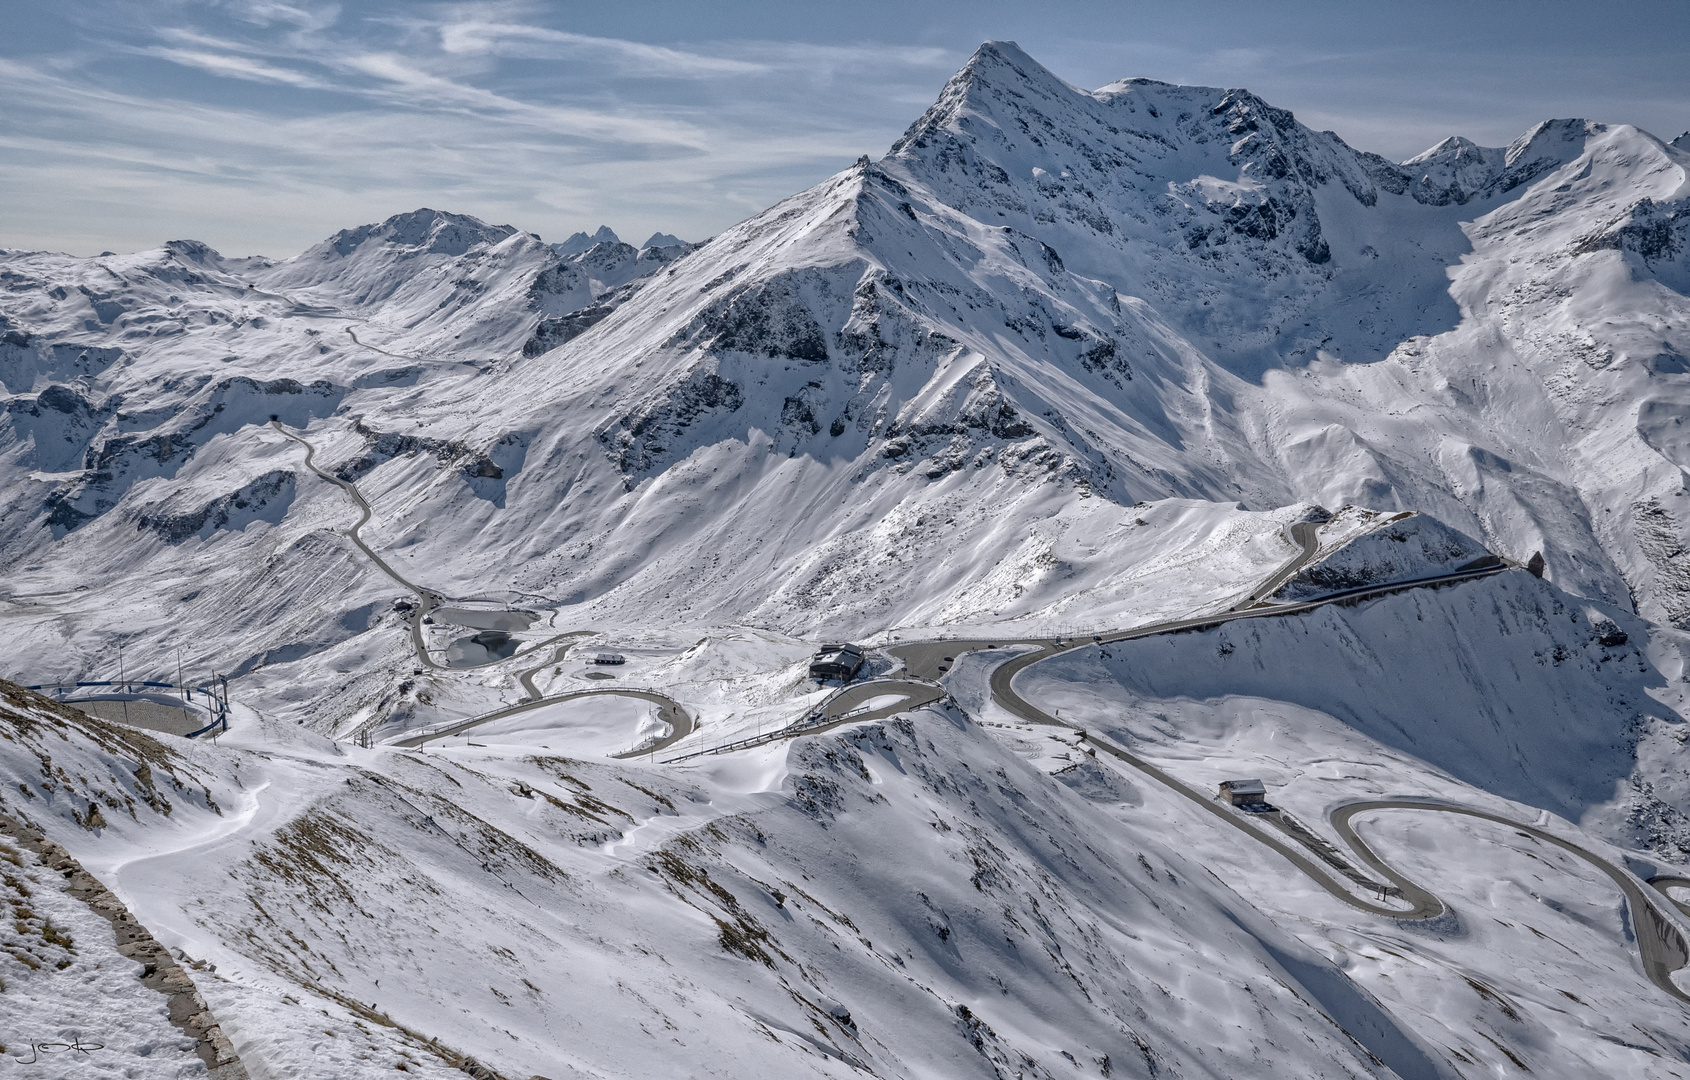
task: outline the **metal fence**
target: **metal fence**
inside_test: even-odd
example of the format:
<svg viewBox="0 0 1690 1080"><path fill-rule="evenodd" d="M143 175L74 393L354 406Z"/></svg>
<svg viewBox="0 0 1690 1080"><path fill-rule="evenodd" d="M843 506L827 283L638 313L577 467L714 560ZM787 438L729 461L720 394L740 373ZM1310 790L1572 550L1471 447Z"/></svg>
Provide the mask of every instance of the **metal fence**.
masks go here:
<svg viewBox="0 0 1690 1080"><path fill-rule="evenodd" d="M200 693L208 699L215 714L210 724L186 734L186 738L195 738L215 732L219 734L228 730L228 706L226 685L215 681L210 685L197 686L150 680L81 680L73 682L27 685L25 689L42 693L58 691L56 700L64 700L64 692L88 688L118 688L117 693L135 694L138 687L185 692L191 702L193 693Z"/></svg>

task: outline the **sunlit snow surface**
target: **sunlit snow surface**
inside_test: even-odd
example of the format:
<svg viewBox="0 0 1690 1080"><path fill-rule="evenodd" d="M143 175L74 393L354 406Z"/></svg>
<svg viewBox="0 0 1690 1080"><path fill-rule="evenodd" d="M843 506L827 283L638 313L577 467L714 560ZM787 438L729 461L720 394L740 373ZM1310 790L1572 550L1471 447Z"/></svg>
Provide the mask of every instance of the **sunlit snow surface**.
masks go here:
<svg viewBox="0 0 1690 1080"><path fill-rule="evenodd" d="M96 786L132 788L124 757L48 733L56 761L83 780L46 800L30 740L1 744L8 772L38 793L30 808L168 942L218 967L195 977L243 1054L279 1075L388 1075L396 1064L449 1075L424 1046L349 1009L350 1001L514 1075L647 1075L680 1061L761 1074L835 1075L845 1057L884 1075L1025 1075L1112 1074L1265 1070L1275 1075L1453 1076L1518 1060L1548 1075L1668 1075L1690 1035L1682 1010L1643 979L1618 896L1584 865L1499 827L1384 811L1357 823L1376 848L1454 909L1435 924L1393 923L1347 909L1265 851L1156 784L1087 754L1069 733L1014 723L983 701L990 656L966 656L947 680L959 704L681 767L612 764L589 752L611 710L558 711L423 753L338 746L245 710L218 748L165 739L216 805L184 799L168 818L144 807L91 835L68 818ZM1474 804L1576 836L1580 811L1599 827L1614 807L1586 805L1602 778L1578 772L1599 733L1578 722L1593 702L1589 669L1630 665L1610 689L1643 700L1659 676L1631 650L1604 661L1553 589L1521 575L1302 615L1074 652L1023 677L1020 689L1203 787L1240 771L1267 777L1274 800L1319 829L1326 807L1361 796L1427 794ZM1511 641L1484 678L1536 677L1529 719L1486 715L1490 686L1442 678L1435 710L1406 689L1455 657L1479 625L1474 612L1512 610ZM1354 684L1354 671L1395 642L1423 661L1420 670L1381 674L1376 701ZM1533 654L1558 643L1579 654L1540 670ZM752 637L722 651L751 660L764 648Z"/></svg>
<svg viewBox="0 0 1690 1080"><path fill-rule="evenodd" d="M656 705L636 699L603 696L562 702L492 721L465 733L462 741L505 750L523 749L537 752L554 749L573 755L611 756L668 733L668 726L656 716Z"/></svg>
<svg viewBox="0 0 1690 1080"><path fill-rule="evenodd" d="M458 1075L428 1039L509 1075L1264 1076L1685 1075L1690 1045L1683 1009L1644 979L1619 895L1586 865L1502 826L1393 809L1357 819L1380 853L1452 909L1428 925L1361 915L1171 790L1089 754L1072 733L1023 723L989 699L987 673L1008 651L959 655L940 707L679 766L608 758L659 733L648 703L599 695L511 715L417 753L352 745L517 704L531 695L625 686L672 696L699 725L675 754L761 734L812 713L829 694L806 678L818 640L1080 637L1238 607L1298 553L1289 527L1323 520L1317 557L1267 603L1448 572L1490 553L1546 570L1066 653L1021 675L1020 692L1202 789L1248 776L1312 830L1345 800L1422 795L1478 807L1570 837L1640 874L1683 871L1690 844L1684 735L1689 352L1685 150L1630 127L1555 120L1496 150L1451 140L1401 167L1354 150L1246 93L1132 80L1079 92L1003 43L985 46L898 145L690 250L604 244L566 254L517 229L426 210L346 231L284 263L224 257L194 242L99 259L0 251L0 635L20 683L102 678L130 677L230 676L233 725L217 746L8 721L0 799L63 841L166 944L216 963L194 977L256 1076ZM67 1008L98 1019L132 1075L172 1075L172 1035L89 928L86 950L61 979L6 974L0 1006L52 1026ZM534 612L507 661L442 672L415 653L406 588L346 538L359 510L271 421L311 442L317 466L355 483L374 511L361 536L403 579L459 608ZM435 663L468 631L444 616L416 631ZM149 759L171 813L143 800L138 759ZM588 678L597 651L626 655L610 680Z"/></svg>

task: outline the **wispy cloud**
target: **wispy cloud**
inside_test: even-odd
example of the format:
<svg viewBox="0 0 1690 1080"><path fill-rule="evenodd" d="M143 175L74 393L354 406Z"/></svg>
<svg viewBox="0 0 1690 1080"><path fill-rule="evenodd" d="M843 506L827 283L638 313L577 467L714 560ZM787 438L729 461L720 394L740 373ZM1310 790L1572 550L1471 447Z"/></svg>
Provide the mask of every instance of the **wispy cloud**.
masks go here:
<svg viewBox="0 0 1690 1080"><path fill-rule="evenodd" d="M1560 5L1556 20L1518 21L1497 5L1427 0L1437 18L1380 6L1354 18L1236 0L1194 6L1143 3L1035 5L1006 0L857 0L845 5L648 0L622 5L556 0L85 0L35 6L0 38L0 244L127 249L189 235L235 250L287 254L341 227L430 203L555 235L606 222L623 231L705 236L890 143L927 104L982 37L1015 37L1051 69L1078 85L1098 86L1127 75L1248 88L1363 148L1402 158L1454 131L1496 145L1546 115L1585 115L1661 128L1669 137L1690 122L1690 77L1679 60L1686 34L1667 17L1619 22L1591 6Z"/></svg>
<svg viewBox="0 0 1690 1080"><path fill-rule="evenodd" d="M607 222L624 231L706 236L890 142L907 120L908 106L887 110L873 104L892 95L930 96L957 61L937 49L898 50L743 41L674 48L534 26L519 5L403 9L402 16L355 20L336 10L251 4L214 9L230 17L149 26L79 51L0 61L0 209L0 245L131 249L189 235L239 253L289 254L342 227L429 203L557 235ZM873 89L842 97L833 86L853 73ZM566 53L567 65L537 70L530 62ZM644 70L663 64L660 80Z"/></svg>
<svg viewBox="0 0 1690 1080"><path fill-rule="evenodd" d="M148 54L186 67L195 68L212 74L252 81L289 85L303 88L324 89L330 85L321 80L290 68L276 66L243 55L172 48L158 47L144 51Z"/></svg>
<svg viewBox="0 0 1690 1080"><path fill-rule="evenodd" d="M596 58L614 63L627 72L653 78L740 75L766 72L767 68L757 63L613 38L597 37L524 24L466 21L441 23L437 27L442 50L449 55L484 55L521 58Z"/></svg>
<svg viewBox="0 0 1690 1080"><path fill-rule="evenodd" d="M230 0L226 7L239 19L261 27L284 25L307 31L322 30L334 25L341 16L342 8L339 3L300 4L280 2L276 0Z"/></svg>

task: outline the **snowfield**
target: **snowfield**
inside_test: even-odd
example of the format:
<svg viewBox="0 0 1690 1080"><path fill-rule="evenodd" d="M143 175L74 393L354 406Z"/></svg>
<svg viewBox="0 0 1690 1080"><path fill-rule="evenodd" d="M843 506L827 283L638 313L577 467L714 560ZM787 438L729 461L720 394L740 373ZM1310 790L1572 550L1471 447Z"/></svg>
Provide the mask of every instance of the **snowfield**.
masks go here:
<svg viewBox="0 0 1690 1080"><path fill-rule="evenodd" d="M1243 1077L1690 1076L1690 858L1690 435L1690 145L1617 124L1551 119L1501 149L1452 138L1402 164L1358 151L1246 92L1127 79L1087 92L998 41L984 45L884 157L859 163L696 246L661 233L637 249L604 228L560 241L427 208L340 232L291 260L227 257L191 240L97 259L0 249L0 813L62 845L174 957L241 1058L214 1078L385 1076ZM4 1051L47 1076L205 1076L197 1046L98 913L23 844L0 839L8 927L0 968ZM170 689L92 687L227 676L234 717L215 742L125 728L68 706ZM870 655L848 697L807 677L815 646L853 639ZM1220 803L1221 781L1261 778L1270 808Z"/></svg>

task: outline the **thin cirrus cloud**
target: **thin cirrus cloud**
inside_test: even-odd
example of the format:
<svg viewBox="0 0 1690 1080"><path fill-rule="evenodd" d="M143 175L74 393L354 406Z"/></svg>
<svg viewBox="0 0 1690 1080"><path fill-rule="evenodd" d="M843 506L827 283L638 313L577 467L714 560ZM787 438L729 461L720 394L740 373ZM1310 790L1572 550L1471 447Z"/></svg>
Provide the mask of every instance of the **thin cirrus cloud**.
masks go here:
<svg viewBox="0 0 1690 1080"><path fill-rule="evenodd" d="M652 78L688 78L759 74L769 70L763 65L739 59L709 55L631 41L578 34L523 24L464 21L438 25L441 50L449 55L490 56L536 59L593 57L614 62L626 72Z"/></svg>
<svg viewBox="0 0 1690 1080"><path fill-rule="evenodd" d="M355 24L285 5L246 5L232 21L154 25L68 51L0 58L0 91L12 105L0 119L0 245L90 252L155 246L167 238L194 237L235 253L292 254L332 231L426 204L466 212L555 236L607 221L630 235L659 229L699 239L888 143L907 116L890 125L859 99L826 98L826 85L851 73L870 74L878 95L930 96L959 59L932 48L886 49L742 41L683 49L562 31L459 8ZM696 89L668 92L660 87L685 79Z"/></svg>
<svg viewBox="0 0 1690 1080"><path fill-rule="evenodd" d="M75 4L11 5L0 25L0 244L94 252L192 236L235 251L287 255L338 229L429 204L556 236L606 223L629 235L659 230L700 239L892 142L984 38L1013 38L1075 85L1098 86L1129 75L1247 88L1366 149L1405 158L1453 131L1498 146L1550 114L1639 123L1668 137L1685 128L1690 79L1680 60L1687 35L1670 0L1623 0L1631 20L1569 0L1529 0L1555 18L1516 18L1528 0L1429 0L1412 10L1321 0L1170 5L1156 0L1070 0L1055 6L1015 0L855 0L849 5L775 3L770 0L646 0L621 6L558 0L80 0Z"/></svg>
<svg viewBox="0 0 1690 1080"><path fill-rule="evenodd" d="M331 85L322 80L289 68L279 67L244 55L173 48L159 47L145 50L146 54L180 65L201 70L211 74L258 82L273 83L311 89L328 89Z"/></svg>

